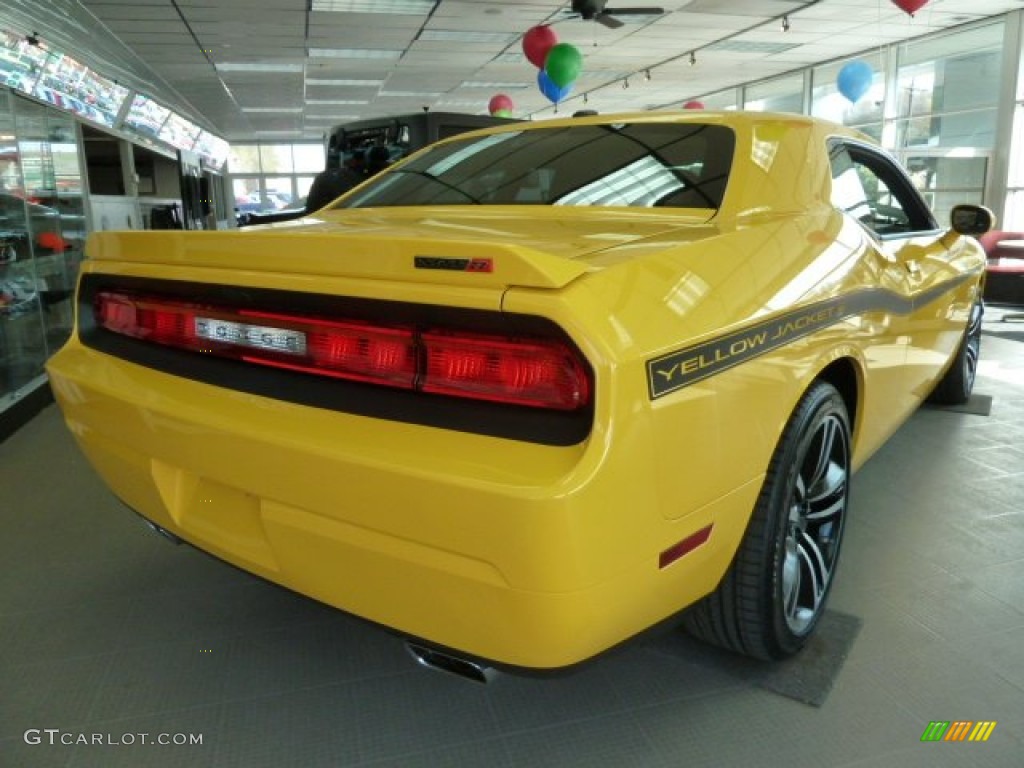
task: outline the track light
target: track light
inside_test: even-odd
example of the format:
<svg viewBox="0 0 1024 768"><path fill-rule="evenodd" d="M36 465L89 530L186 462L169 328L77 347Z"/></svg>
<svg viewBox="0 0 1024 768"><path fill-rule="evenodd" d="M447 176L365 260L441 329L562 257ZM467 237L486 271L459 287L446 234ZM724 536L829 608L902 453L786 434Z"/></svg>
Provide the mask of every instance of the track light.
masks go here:
<svg viewBox="0 0 1024 768"><path fill-rule="evenodd" d="M588 104L588 95L589 94L585 93L583 95L583 102L584 104Z"/></svg>
<svg viewBox="0 0 1024 768"><path fill-rule="evenodd" d="M644 72L644 77L645 81L650 81L651 79L651 74L650 69L646 69Z"/></svg>
<svg viewBox="0 0 1024 768"><path fill-rule="evenodd" d="M790 28L790 22L787 16L783 16L781 23L781 30L784 32L788 32Z"/></svg>
<svg viewBox="0 0 1024 768"><path fill-rule="evenodd" d="M628 89L629 87L629 83L628 78L624 78L623 81L622 88L624 89Z"/></svg>
<svg viewBox="0 0 1024 768"><path fill-rule="evenodd" d="M32 33L25 36L24 41L33 47L40 47L41 42L39 38L37 33L33 31Z"/></svg>
<svg viewBox="0 0 1024 768"><path fill-rule="evenodd" d="M691 66L695 66L697 62L695 52L691 51L689 55L689 65Z"/></svg>

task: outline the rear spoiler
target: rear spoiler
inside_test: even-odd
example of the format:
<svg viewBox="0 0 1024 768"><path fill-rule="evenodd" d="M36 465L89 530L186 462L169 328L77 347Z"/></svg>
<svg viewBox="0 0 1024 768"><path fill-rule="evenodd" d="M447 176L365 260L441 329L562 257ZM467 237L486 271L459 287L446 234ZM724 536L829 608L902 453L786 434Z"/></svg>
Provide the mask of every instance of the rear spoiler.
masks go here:
<svg viewBox="0 0 1024 768"><path fill-rule="evenodd" d="M354 233L325 231L315 219L308 225L282 224L279 232L272 229L235 231L105 231L90 234L85 253L93 260L137 264L226 269L257 272L456 285L477 288L533 287L548 289L562 288L591 269L586 264L525 246L454 239L428 239L397 236L382 238L380 232Z"/></svg>

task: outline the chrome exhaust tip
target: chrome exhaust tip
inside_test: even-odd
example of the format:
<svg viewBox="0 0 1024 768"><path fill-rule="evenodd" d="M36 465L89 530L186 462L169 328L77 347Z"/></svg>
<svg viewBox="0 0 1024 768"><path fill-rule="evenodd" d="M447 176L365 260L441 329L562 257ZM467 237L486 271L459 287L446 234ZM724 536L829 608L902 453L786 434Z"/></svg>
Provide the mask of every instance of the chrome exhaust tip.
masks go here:
<svg viewBox="0 0 1024 768"><path fill-rule="evenodd" d="M497 671L491 667L437 650L407 641L406 648L419 665L434 670L458 676L479 683L485 684L497 677Z"/></svg>
<svg viewBox="0 0 1024 768"><path fill-rule="evenodd" d="M174 534L158 525L145 518L142 518L143 522L150 530L176 545L182 544L182 540Z"/></svg>

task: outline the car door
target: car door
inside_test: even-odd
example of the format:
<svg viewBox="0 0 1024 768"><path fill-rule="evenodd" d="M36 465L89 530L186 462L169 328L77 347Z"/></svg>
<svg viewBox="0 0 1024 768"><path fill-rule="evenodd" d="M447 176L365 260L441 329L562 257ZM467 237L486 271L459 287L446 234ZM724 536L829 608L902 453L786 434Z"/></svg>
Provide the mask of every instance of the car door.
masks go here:
<svg viewBox="0 0 1024 768"><path fill-rule="evenodd" d="M864 198L854 215L870 235L885 261L886 289L895 291L893 298L894 326L902 329L906 342L906 355L903 375L905 390L917 403L927 396L934 380L959 343L973 297L971 283L963 280L949 246L952 241L938 224L924 200L907 175L893 159L883 152L869 145L847 140L837 144L833 149L845 154L864 191Z"/></svg>
<svg viewBox="0 0 1024 768"><path fill-rule="evenodd" d="M906 269L883 243L875 231L865 224L873 216L871 178L865 178L863 165L854 161L846 142L836 139L830 146L832 184L830 197L832 205L847 215L852 234L846 237L862 250L858 266L864 273L860 280L865 287L860 295L864 313L860 316L859 346L866 366L862 426L858 439L862 445L877 447L917 404L908 392L904 369L907 356L908 329L906 313L901 310L910 303L911 287Z"/></svg>

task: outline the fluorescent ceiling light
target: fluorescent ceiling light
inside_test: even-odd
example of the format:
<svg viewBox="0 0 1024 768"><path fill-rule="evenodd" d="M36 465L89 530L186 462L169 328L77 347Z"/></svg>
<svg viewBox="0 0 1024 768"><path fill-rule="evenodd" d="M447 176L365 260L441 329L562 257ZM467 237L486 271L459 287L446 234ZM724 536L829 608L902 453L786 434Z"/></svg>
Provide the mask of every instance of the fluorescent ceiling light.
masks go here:
<svg viewBox="0 0 1024 768"><path fill-rule="evenodd" d="M308 114L304 116L306 121L328 121L333 122L357 119L360 115L318 115Z"/></svg>
<svg viewBox="0 0 1024 768"><path fill-rule="evenodd" d="M428 14L436 4L436 0L312 0L312 11L321 12L340 12L357 13L423 15Z"/></svg>
<svg viewBox="0 0 1024 768"><path fill-rule="evenodd" d="M360 105L369 104L369 100L357 100L335 99L306 99L306 105Z"/></svg>
<svg viewBox="0 0 1024 768"><path fill-rule="evenodd" d="M254 113L301 113L304 109L301 107L241 107L241 112Z"/></svg>
<svg viewBox="0 0 1024 768"><path fill-rule="evenodd" d="M384 79L330 79L306 78L306 85L343 86L363 86L370 87L383 85Z"/></svg>
<svg viewBox="0 0 1024 768"><path fill-rule="evenodd" d="M295 73L302 72L304 66L300 63L276 62L220 62L215 64L215 68L220 71L227 72L264 72Z"/></svg>
<svg viewBox="0 0 1024 768"><path fill-rule="evenodd" d="M519 82L463 81L460 86L466 88L488 88L511 89L523 89L529 87L528 84Z"/></svg>
<svg viewBox="0 0 1024 768"><path fill-rule="evenodd" d="M464 42L491 42L508 44L521 36L517 33L450 30L436 30L429 29L421 31L417 39L421 41Z"/></svg>
<svg viewBox="0 0 1024 768"><path fill-rule="evenodd" d="M634 75L634 73L628 72L596 71L595 72L581 73L580 79L598 80L604 83L611 83L617 80L621 80Z"/></svg>
<svg viewBox="0 0 1024 768"><path fill-rule="evenodd" d="M776 54L796 48L800 44L795 44L780 42L773 42L745 40L724 40L706 45L704 50L755 54L759 53L768 54Z"/></svg>
<svg viewBox="0 0 1024 768"><path fill-rule="evenodd" d="M382 91L380 94L381 97L400 97L435 98L441 95L441 92L427 92L405 91Z"/></svg>
<svg viewBox="0 0 1024 768"><path fill-rule="evenodd" d="M402 50L392 49L354 49L308 48L309 57L320 58L370 59L398 59L402 54Z"/></svg>
<svg viewBox="0 0 1024 768"><path fill-rule="evenodd" d="M505 52L495 56L492 61L496 63L521 63L525 58L524 54L516 52Z"/></svg>
<svg viewBox="0 0 1024 768"><path fill-rule="evenodd" d="M458 107L475 106L482 109L481 105L484 103L482 99L475 99L471 100L467 99L455 99L451 100L441 100L436 103L440 106L460 106Z"/></svg>

